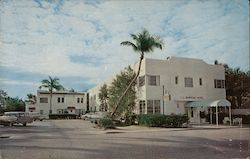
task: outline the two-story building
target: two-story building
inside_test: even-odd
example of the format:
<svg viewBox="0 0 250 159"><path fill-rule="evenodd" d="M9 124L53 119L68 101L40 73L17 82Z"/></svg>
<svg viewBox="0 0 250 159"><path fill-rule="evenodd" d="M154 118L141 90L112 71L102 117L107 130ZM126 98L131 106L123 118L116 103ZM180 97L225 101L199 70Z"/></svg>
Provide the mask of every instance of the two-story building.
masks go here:
<svg viewBox="0 0 250 159"><path fill-rule="evenodd" d="M52 114L74 114L79 115L84 114L87 109L86 104L86 93L82 92L59 91L54 91L51 98L50 93L49 91L42 90L38 90L37 93L36 99L36 103L30 104L26 104L26 111L29 112L34 111L32 112L37 112L41 114L46 116L49 114L50 108L50 97L51 99L51 106Z"/></svg>
<svg viewBox="0 0 250 159"><path fill-rule="evenodd" d="M169 57L165 60L151 59L145 59L143 60L137 84L137 105L134 111L138 114L154 114L158 113L163 114L188 114L191 122L197 122L200 118L200 112L204 111L208 114L208 107L214 107L219 105L207 105L204 103L212 103L212 101L216 101L220 102L220 106L229 106L228 101L224 100L226 99L225 82L225 76L224 67L221 65L214 65L208 64L201 59L197 59L174 57ZM89 96L92 101L89 106L95 108L97 111L99 106L98 96L99 90L103 83L88 91ZM137 71L138 67L138 63L132 64L131 68ZM201 103L199 107L195 106L191 102L194 102L198 101ZM113 79L103 82L110 86ZM226 101L226 104L225 103L220 101Z"/></svg>

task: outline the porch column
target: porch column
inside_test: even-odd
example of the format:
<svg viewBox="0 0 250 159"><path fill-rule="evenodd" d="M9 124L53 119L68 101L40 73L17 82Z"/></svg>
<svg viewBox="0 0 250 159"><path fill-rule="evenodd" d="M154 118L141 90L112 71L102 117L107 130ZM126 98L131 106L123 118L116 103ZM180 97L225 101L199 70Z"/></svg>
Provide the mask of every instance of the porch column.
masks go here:
<svg viewBox="0 0 250 159"><path fill-rule="evenodd" d="M231 106L229 106L229 115L230 125L231 127Z"/></svg>
<svg viewBox="0 0 250 159"><path fill-rule="evenodd" d="M212 107L210 107L210 124L213 124L212 119L213 121L212 114Z"/></svg>
<svg viewBox="0 0 250 159"><path fill-rule="evenodd" d="M216 124L218 127L218 106L216 106Z"/></svg>

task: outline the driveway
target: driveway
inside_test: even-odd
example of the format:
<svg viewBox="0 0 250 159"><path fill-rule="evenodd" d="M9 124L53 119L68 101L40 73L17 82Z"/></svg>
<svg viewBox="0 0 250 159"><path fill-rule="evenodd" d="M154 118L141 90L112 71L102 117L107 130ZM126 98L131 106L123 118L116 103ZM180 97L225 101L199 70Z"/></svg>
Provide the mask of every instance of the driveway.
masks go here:
<svg viewBox="0 0 250 159"><path fill-rule="evenodd" d="M10 138L0 138L0 159L47 159L51 158L66 159L122 159L157 159L198 158L203 159L220 158L224 159L233 158L245 158L250 157L250 149L249 145L250 129L237 127L229 128L203 128L187 129L183 128L177 129L169 129L149 128L133 126L112 130L106 131L94 128L90 122L79 120L49 120L51 121L36 122L26 127L19 126L9 127L0 127L0 136Z"/></svg>

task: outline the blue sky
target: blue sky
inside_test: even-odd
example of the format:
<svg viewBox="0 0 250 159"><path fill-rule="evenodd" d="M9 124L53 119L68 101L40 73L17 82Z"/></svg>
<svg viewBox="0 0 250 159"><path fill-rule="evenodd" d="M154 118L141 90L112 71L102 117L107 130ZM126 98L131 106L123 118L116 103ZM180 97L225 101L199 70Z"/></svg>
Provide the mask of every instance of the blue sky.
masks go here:
<svg viewBox="0 0 250 159"><path fill-rule="evenodd" d="M175 0L145 1L141 0L127 1L79 0L0 0L0 88L5 90L11 96L18 96L24 98L27 93L35 93L40 84L41 80L46 78L50 75L59 77L62 84L67 88L74 88L75 90L82 91L92 87L104 80L108 79L121 69L130 64L135 62L138 58L138 54L135 54L132 49L128 47L120 46L120 41L130 40L129 34L139 32L144 28L148 29L151 34L161 36L165 43L163 50L157 50L152 54L147 55L148 58L164 59L169 56L178 56L196 58L200 58L209 63L213 63L216 58L219 62L226 63L233 67L239 67L244 70L249 70L249 8L247 0Z"/></svg>

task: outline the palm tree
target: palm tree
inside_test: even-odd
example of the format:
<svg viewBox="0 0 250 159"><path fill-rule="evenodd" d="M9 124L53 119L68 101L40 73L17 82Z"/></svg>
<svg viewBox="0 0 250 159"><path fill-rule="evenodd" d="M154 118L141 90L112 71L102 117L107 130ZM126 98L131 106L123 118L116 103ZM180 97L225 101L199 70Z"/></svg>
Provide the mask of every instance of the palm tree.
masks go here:
<svg viewBox="0 0 250 159"><path fill-rule="evenodd" d="M28 95L27 93L28 100L27 98L26 102L30 102L31 104L35 104L36 102L36 96L31 93L29 93Z"/></svg>
<svg viewBox="0 0 250 159"><path fill-rule="evenodd" d="M131 36L134 41L134 43L129 41L125 41L121 42L121 45L131 46L136 53L137 51L140 55L139 65L138 70L135 76L126 89L123 93L118 100L118 101L115 106L115 108L111 116L112 119L118 108L120 103L134 82L135 82L139 75L141 67L141 63L144 58L144 54L146 53L153 52L155 47L156 48L162 49L163 43L162 39L159 37L155 37L150 35L148 31L145 28L142 32L136 35L137 34L131 34Z"/></svg>
<svg viewBox="0 0 250 159"><path fill-rule="evenodd" d="M50 93L50 107L49 114L52 114L52 96L53 90L64 90L64 88L59 82L59 78L55 77L56 78L52 78L50 75L49 78L50 79L45 79L41 81L42 85L38 88L42 88L43 87L48 89Z"/></svg>

